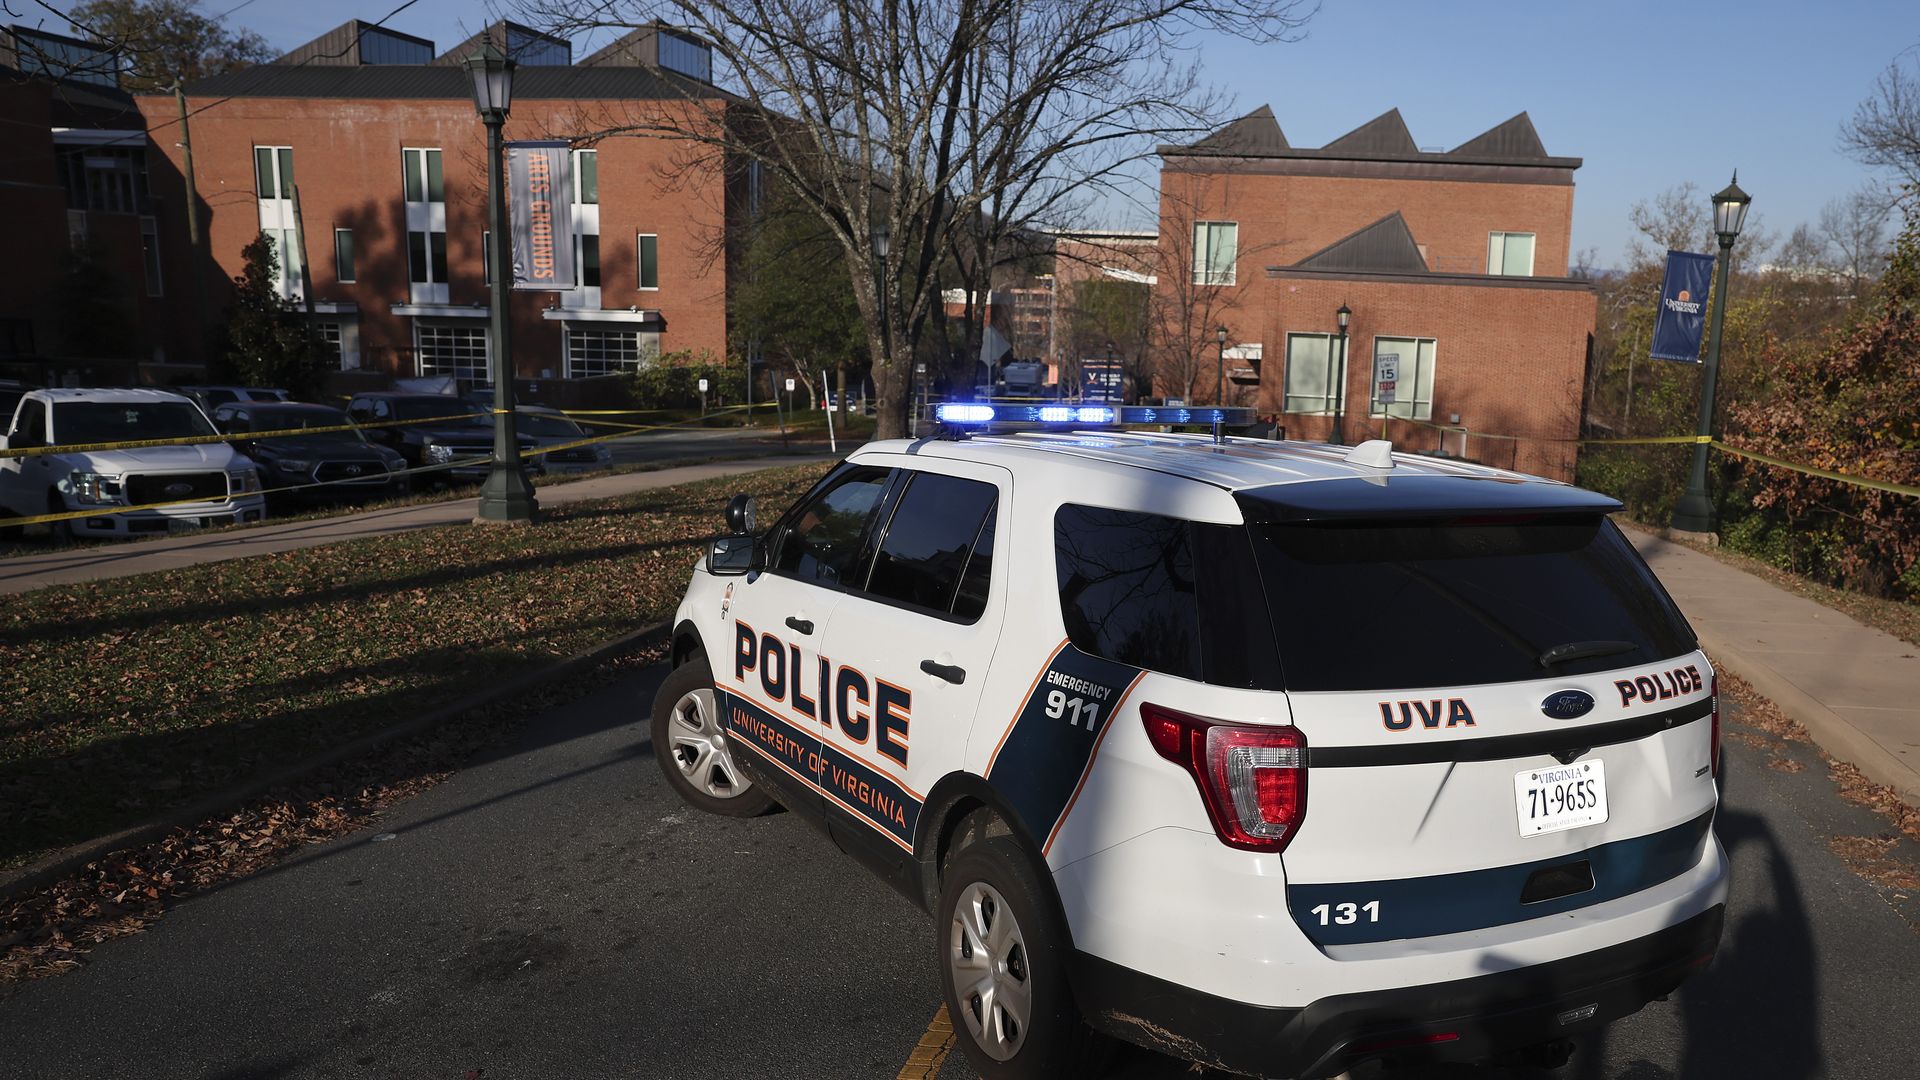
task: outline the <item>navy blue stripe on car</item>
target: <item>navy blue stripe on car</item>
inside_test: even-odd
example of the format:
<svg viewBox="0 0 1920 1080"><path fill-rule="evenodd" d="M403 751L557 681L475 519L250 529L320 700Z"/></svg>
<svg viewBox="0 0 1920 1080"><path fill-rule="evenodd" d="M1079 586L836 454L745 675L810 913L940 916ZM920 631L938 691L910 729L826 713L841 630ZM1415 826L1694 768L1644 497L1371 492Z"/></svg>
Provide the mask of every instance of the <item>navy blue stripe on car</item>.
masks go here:
<svg viewBox="0 0 1920 1080"><path fill-rule="evenodd" d="M744 744L819 791L908 851L912 851L916 825L924 801L890 777L742 696L716 687L716 705L726 730Z"/></svg>
<svg viewBox="0 0 1920 1080"><path fill-rule="evenodd" d="M1476 930L1562 913L1635 893L1677 876L1699 863L1708 840L1713 814L1709 812L1661 832L1599 845L1588 850L1516 865L1425 877L1341 883L1289 884L1288 901L1293 919L1317 946L1331 946L1426 937ZM1536 874L1564 869L1570 877L1591 871L1591 889L1525 904L1521 897Z"/></svg>
<svg viewBox="0 0 1920 1080"><path fill-rule="evenodd" d="M1610 722L1513 735L1360 746L1311 747L1306 754L1309 768L1360 767L1498 760L1548 755L1576 749L1588 749L1634 741L1702 719L1712 714L1712 697L1704 698L1666 711Z"/></svg>
<svg viewBox="0 0 1920 1080"><path fill-rule="evenodd" d="M1067 643L1056 652L1035 683L988 768L986 778L1037 841L1048 842L1079 789L1096 750L1114 716L1143 672L1137 668L1092 656Z"/></svg>

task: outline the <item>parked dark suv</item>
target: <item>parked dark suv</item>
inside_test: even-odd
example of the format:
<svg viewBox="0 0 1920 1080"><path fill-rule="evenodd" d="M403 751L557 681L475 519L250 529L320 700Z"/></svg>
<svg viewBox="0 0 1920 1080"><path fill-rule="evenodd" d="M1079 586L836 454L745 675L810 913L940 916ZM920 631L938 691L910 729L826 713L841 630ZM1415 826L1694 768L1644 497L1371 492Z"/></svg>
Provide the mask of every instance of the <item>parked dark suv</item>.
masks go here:
<svg viewBox="0 0 1920 1080"><path fill-rule="evenodd" d="M303 434L243 440L233 444L262 467L264 485L272 496L300 501L319 501L342 498L372 498L405 495L410 489L406 460L397 451L370 443L363 433L351 429L348 415L335 407L318 404L270 402L235 402L216 407L213 419L222 432L232 434L300 430ZM349 430L326 430L346 426Z"/></svg>
<svg viewBox="0 0 1920 1080"><path fill-rule="evenodd" d="M415 486L444 479L455 482L480 482L487 475L493 444L492 411L450 395L398 392L376 392L356 395L347 406L348 415L365 429L367 438L402 455L410 467L449 466L419 477ZM533 440L522 435L518 443L523 452L536 446Z"/></svg>

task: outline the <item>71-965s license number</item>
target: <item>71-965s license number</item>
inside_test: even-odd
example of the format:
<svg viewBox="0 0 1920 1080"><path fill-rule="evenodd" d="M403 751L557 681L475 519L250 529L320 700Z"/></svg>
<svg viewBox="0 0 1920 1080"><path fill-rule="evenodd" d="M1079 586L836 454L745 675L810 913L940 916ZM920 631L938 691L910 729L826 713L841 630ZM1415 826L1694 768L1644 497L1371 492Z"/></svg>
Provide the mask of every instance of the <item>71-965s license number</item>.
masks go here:
<svg viewBox="0 0 1920 1080"><path fill-rule="evenodd" d="M1514 775L1519 830L1522 836L1531 836L1606 822L1608 818L1604 769L1604 761L1596 760L1524 770Z"/></svg>

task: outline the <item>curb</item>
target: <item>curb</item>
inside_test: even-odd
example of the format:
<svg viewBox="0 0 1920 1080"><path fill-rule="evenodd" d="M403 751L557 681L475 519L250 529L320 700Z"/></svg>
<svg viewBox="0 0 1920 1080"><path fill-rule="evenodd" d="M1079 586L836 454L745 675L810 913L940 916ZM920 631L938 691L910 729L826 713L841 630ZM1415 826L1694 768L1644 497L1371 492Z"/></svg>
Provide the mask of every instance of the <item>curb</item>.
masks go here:
<svg viewBox="0 0 1920 1080"><path fill-rule="evenodd" d="M1780 708L1789 717L1804 726L1817 745L1835 759L1855 765L1871 780L1891 788L1908 801L1920 804L1920 773L1836 712L1819 702L1771 667L1748 656L1715 633L1698 627L1694 628L1703 648Z"/></svg>
<svg viewBox="0 0 1920 1080"><path fill-rule="evenodd" d="M329 766L398 739L408 737L570 675L665 636L671 619L656 622L593 646L544 669L528 672L493 688L471 694L452 703L333 748L263 778L256 779L165 814L149 822L59 851L34 864L0 875L0 901L8 901L39 890L117 851L149 843L171 832L225 812L235 806Z"/></svg>

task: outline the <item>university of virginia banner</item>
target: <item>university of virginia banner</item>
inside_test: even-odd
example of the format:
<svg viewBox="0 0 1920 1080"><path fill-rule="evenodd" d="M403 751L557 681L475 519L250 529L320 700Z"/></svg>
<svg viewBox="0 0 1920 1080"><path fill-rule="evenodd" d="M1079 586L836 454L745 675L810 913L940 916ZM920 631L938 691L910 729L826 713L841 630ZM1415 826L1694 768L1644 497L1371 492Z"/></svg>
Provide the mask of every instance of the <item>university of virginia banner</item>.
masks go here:
<svg viewBox="0 0 1920 1080"><path fill-rule="evenodd" d="M1657 359L1694 363L1700 361L1700 349L1707 308L1708 292L1714 269L1714 256L1678 251L1669 251L1664 284L1652 337L1651 356Z"/></svg>
<svg viewBox="0 0 1920 1080"><path fill-rule="evenodd" d="M569 143L562 141L517 141L506 143L508 200L511 223L511 287L523 291L570 290L576 285L570 218L571 187Z"/></svg>

